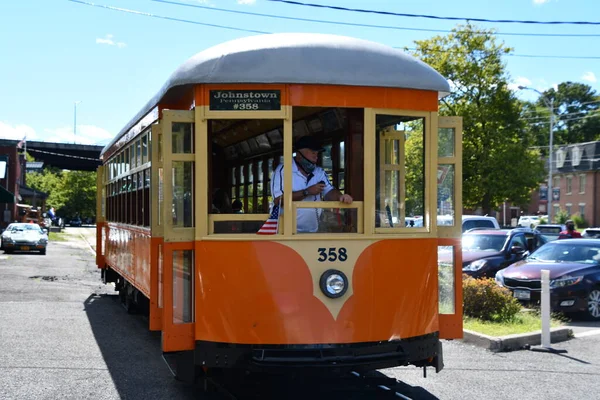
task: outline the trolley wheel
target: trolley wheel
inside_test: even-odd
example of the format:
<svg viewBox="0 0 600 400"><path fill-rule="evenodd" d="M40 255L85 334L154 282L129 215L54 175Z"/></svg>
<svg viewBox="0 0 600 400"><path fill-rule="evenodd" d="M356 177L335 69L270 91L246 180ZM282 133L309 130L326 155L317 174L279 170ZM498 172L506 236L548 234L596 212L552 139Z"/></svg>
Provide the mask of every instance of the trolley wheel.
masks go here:
<svg viewBox="0 0 600 400"><path fill-rule="evenodd" d="M129 292L127 283L125 283L119 290L119 298L123 307L124 307L128 314L134 314L136 310L135 309L135 304L132 297L128 292Z"/></svg>

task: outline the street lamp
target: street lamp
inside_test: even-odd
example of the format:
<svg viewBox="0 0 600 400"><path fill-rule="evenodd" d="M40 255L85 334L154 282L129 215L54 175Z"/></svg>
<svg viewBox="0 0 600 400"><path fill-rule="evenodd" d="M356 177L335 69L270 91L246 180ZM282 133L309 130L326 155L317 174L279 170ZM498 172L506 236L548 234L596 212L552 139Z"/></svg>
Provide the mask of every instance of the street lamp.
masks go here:
<svg viewBox="0 0 600 400"><path fill-rule="evenodd" d="M75 101L74 104L74 145L76 142L76 128L77 110L77 105L83 101Z"/></svg>
<svg viewBox="0 0 600 400"><path fill-rule="evenodd" d="M549 109L550 115L550 123L549 142L548 165L548 192L547 196L548 200L548 223L552 223L552 162L553 140L554 103L554 99L552 96L549 103L544 97L543 93L536 89L524 86L517 86L521 90L530 90L534 91L539 94L546 105Z"/></svg>

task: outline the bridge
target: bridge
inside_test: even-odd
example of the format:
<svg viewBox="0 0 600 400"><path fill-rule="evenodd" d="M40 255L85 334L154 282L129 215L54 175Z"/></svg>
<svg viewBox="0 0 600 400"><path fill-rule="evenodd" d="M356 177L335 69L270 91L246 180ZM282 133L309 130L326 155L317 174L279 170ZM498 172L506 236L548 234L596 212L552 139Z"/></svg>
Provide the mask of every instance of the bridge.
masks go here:
<svg viewBox="0 0 600 400"><path fill-rule="evenodd" d="M104 146L76 144L59 143L35 141L26 141L27 152L38 161L44 162L44 167L52 166L61 169L85 171L96 171L97 167L101 165L99 157ZM0 147L18 146L19 140L0 139Z"/></svg>

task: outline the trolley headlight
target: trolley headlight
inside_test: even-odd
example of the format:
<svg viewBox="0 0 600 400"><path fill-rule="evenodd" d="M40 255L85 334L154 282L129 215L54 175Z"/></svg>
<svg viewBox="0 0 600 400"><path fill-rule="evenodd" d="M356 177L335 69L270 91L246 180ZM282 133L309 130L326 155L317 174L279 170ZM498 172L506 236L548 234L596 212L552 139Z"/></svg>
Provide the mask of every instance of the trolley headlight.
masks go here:
<svg viewBox="0 0 600 400"><path fill-rule="evenodd" d="M348 286L348 280L345 274L338 270L330 269L323 273L320 279L320 287L322 291L327 297L332 298L338 298L344 295L347 290Z"/></svg>

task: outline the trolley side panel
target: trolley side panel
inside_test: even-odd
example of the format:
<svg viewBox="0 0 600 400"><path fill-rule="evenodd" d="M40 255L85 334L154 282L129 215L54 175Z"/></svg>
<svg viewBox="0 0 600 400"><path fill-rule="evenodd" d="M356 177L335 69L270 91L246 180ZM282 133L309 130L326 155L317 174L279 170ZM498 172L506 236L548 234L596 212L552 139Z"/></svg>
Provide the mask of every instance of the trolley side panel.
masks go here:
<svg viewBox="0 0 600 400"><path fill-rule="evenodd" d="M130 283L143 293L149 298L151 293L150 288L151 277L150 276L151 271L150 267L151 253L151 234L149 229L128 226L121 224L117 224L109 223L106 247L106 263Z"/></svg>

